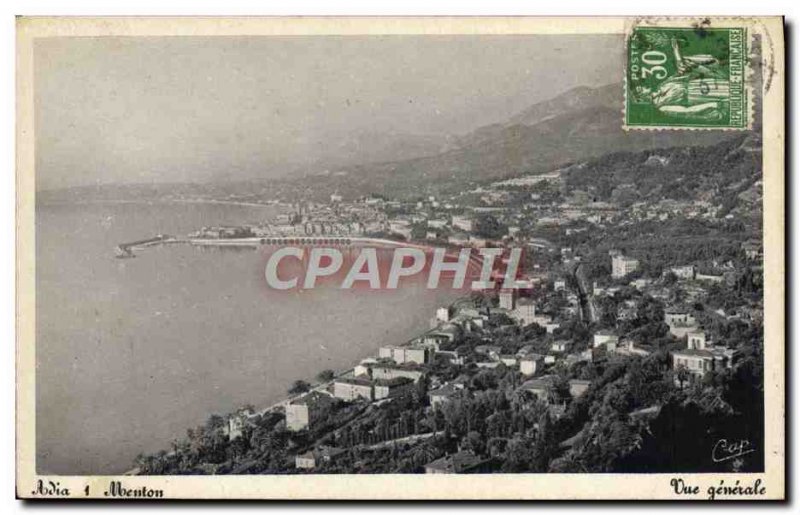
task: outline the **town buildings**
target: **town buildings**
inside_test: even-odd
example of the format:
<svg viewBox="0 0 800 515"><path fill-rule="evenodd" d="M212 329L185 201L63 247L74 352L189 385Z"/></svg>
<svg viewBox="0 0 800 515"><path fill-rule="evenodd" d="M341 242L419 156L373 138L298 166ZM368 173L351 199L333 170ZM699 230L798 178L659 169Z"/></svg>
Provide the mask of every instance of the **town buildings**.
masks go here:
<svg viewBox="0 0 800 515"><path fill-rule="evenodd" d="M547 375L525 381L519 388L519 390L532 394L534 397L543 402L549 402L549 398L554 385L555 377L551 375Z"/></svg>
<svg viewBox="0 0 800 515"><path fill-rule="evenodd" d="M517 292L516 290L503 290L498 294L499 303L499 307L510 311L515 309L516 306Z"/></svg>
<svg viewBox="0 0 800 515"><path fill-rule="evenodd" d="M691 374L692 379L700 379L707 373L721 370L732 367L737 354L736 352L723 346L714 346L708 341L707 336L703 331L692 331L687 334L687 345L686 349L673 352L673 369L677 371L684 370ZM675 381L680 382L681 378L676 374Z"/></svg>
<svg viewBox="0 0 800 515"><path fill-rule="evenodd" d="M428 363L433 360L433 353L429 348L418 346L384 346L379 349L379 357L390 359L397 364L411 363L421 365Z"/></svg>
<svg viewBox="0 0 800 515"><path fill-rule="evenodd" d="M612 256L612 278L619 279L631 274L639 268L639 261L636 259L630 258L620 254Z"/></svg>
<svg viewBox="0 0 800 515"><path fill-rule="evenodd" d="M451 224L454 228L459 229L467 233L473 231L474 227L474 221L471 217L467 216L462 216L454 215L451 220Z"/></svg>
<svg viewBox="0 0 800 515"><path fill-rule="evenodd" d="M694 279L695 273L695 267L692 265L685 265L681 266L671 267L670 270L678 279L689 280Z"/></svg>
<svg viewBox="0 0 800 515"><path fill-rule="evenodd" d="M243 435L243 431L249 419L253 417L255 412L250 408L241 408L228 417L228 421L227 433L230 440L232 440Z"/></svg>
<svg viewBox="0 0 800 515"><path fill-rule="evenodd" d="M526 376L533 376L540 372L544 367L544 356L537 354L531 354L520 359L519 362L520 372Z"/></svg>
<svg viewBox="0 0 800 515"><path fill-rule="evenodd" d="M340 448L328 446L323 446L306 452L302 454L297 455L295 459L295 464L296 468L310 470L324 465L328 465L334 463L348 453L346 450Z"/></svg>
<svg viewBox="0 0 800 515"><path fill-rule="evenodd" d="M569 390L570 394L573 398L578 397L582 395L587 391L591 384L591 381L587 380L577 379L573 379L569 381Z"/></svg>
<svg viewBox="0 0 800 515"><path fill-rule="evenodd" d="M315 391L289 402L286 406L286 428L292 431L298 431L309 428L325 416L334 403L334 401L329 395Z"/></svg>
<svg viewBox="0 0 800 515"><path fill-rule="evenodd" d="M604 345L608 346L615 347L619 340L619 337L614 331L605 329L607 330L601 330L596 332L593 337L593 347L596 348L600 347Z"/></svg>
<svg viewBox="0 0 800 515"><path fill-rule="evenodd" d="M465 393L463 385L452 384L448 384L428 392L429 403L432 409L437 409Z"/></svg>
<svg viewBox="0 0 800 515"><path fill-rule="evenodd" d="M521 298L517 300L516 305L513 311L512 316L520 322L523 326L531 324L537 321L536 312L536 305L532 298Z"/></svg>
<svg viewBox="0 0 800 515"><path fill-rule="evenodd" d="M360 399L371 401L374 400L373 382L369 379L360 377L340 377L335 380L333 384L333 395L337 398L346 401L354 401Z"/></svg>
<svg viewBox="0 0 800 515"><path fill-rule="evenodd" d="M476 214L490 207L499 224L508 227L505 245L526 247L534 257L523 266L524 290L497 290L496 303L491 292L436 309L428 332L400 345L382 342L376 356L362 360L350 373L333 380L328 394L317 392L288 404L286 411L287 428L294 431L312 428L332 402L363 415L362 422L383 410L413 404L420 410L414 424L423 424L423 418L453 414L446 406L474 400L484 387L483 378L502 377L505 396L513 393L516 405L546 404L551 415L563 413L568 403L594 392L589 376L609 365L627 364L676 347L676 341L686 342L681 349L670 353L676 386L734 366L737 352L718 343L717 325L732 320L746 324L761 323L758 299L739 305L704 310L709 295L728 284L732 275L746 268L757 273L761 250L759 242L741 246L739 258L693 259L691 252L676 252L672 263L656 251L642 250L633 242L619 242L646 263L615 250L605 254L608 243L592 240L592 231L604 231L603 224L631 224L633 220L668 220L706 209L702 204L682 202L639 203L627 210L592 198L597 192L585 191L544 207L537 192L523 208L499 209L505 195L482 193L480 206L460 206L457 198L417 200L412 204L386 200L349 202L333 198L333 211L312 205L277 225L253 227L253 232L324 234L374 231L381 238L393 238L385 233L439 240L423 244L440 245L447 239L451 244L481 246L489 242L476 232ZM427 473L448 473L459 470L471 471L470 458L462 463L455 453L427 463ZM371 427L358 437L356 446L401 440L407 428L378 433ZM301 469L319 468L322 459L319 448L296 455L296 466ZM230 436L241 435L249 419L232 417L228 421ZM666 306L663 319L670 331L666 336L657 315ZM399 400L412 395L421 402L406 403ZM545 327L546 333L530 327L531 323ZM351 220L344 220L345 213L359 213ZM595 391L600 400L602 384ZM581 279L577 268L588 275ZM321 395L319 402L308 400ZM543 241L542 234L554 241Z"/></svg>
<svg viewBox="0 0 800 515"><path fill-rule="evenodd" d="M684 307L673 306L665 309L664 322L668 325L670 333L677 338L682 338L697 329L697 322L695 317L691 310Z"/></svg>
<svg viewBox="0 0 800 515"><path fill-rule="evenodd" d="M400 397L410 395L414 392L414 381L406 377L397 377L390 379L378 379L374 381L374 399L377 400Z"/></svg>

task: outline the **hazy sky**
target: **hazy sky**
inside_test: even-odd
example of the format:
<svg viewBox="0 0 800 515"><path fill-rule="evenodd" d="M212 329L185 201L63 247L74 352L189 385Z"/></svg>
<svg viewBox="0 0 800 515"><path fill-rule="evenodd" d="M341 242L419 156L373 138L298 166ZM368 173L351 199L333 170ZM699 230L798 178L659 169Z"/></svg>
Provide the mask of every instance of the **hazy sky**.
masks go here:
<svg viewBox="0 0 800 515"><path fill-rule="evenodd" d="M462 134L479 126L503 120L530 105L579 85L600 86L622 79L622 44L618 36L447 36L327 37L249 37L53 38L36 41L35 54L37 189L44 189L102 182L201 181L281 175L286 164L312 162L322 148L352 132L376 131L421 134Z"/></svg>

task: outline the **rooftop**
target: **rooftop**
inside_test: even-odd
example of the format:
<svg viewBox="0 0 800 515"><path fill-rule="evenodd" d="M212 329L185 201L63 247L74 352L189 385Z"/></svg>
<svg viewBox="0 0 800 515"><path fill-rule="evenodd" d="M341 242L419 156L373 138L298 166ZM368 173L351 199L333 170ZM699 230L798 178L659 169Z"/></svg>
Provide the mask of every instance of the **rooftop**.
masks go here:
<svg viewBox="0 0 800 515"><path fill-rule="evenodd" d="M323 406L331 404L335 401L331 397L325 394L321 393L317 391L313 391L305 395L290 402L291 405Z"/></svg>
<svg viewBox="0 0 800 515"><path fill-rule="evenodd" d="M429 396L436 396L447 397L451 396L456 395L464 389L458 388L451 384L448 384L436 389L429 392Z"/></svg>
<svg viewBox="0 0 800 515"><path fill-rule="evenodd" d="M404 384L413 383L413 381L406 377L397 377L389 379L377 379L373 381L376 386L399 386Z"/></svg>
<svg viewBox="0 0 800 515"><path fill-rule="evenodd" d="M708 358L713 358L713 354L711 351L700 349L682 349L684 350L675 351L674 354L676 356L699 357Z"/></svg>
<svg viewBox="0 0 800 515"><path fill-rule="evenodd" d="M610 329L603 329L596 332L595 335L608 336L617 336L616 332Z"/></svg>
<svg viewBox="0 0 800 515"><path fill-rule="evenodd" d="M380 363L376 364L371 368L376 369L389 369L398 370L415 371L422 372L426 369L416 364L410 363L397 364L389 362L384 363Z"/></svg>
<svg viewBox="0 0 800 515"><path fill-rule="evenodd" d="M371 386L373 381L359 377L348 377L344 378L337 378L334 383L341 383L362 386Z"/></svg>
<svg viewBox="0 0 800 515"><path fill-rule="evenodd" d="M548 375L526 381L519 387L522 389L536 389L547 388L552 386L554 382L554 376Z"/></svg>

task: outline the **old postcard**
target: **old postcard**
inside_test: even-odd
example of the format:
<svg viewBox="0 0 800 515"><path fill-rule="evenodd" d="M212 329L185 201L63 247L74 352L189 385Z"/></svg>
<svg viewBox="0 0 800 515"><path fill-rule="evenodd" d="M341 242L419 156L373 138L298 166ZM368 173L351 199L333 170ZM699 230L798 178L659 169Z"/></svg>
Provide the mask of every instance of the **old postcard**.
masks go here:
<svg viewBox="0 0 800 515"><path fill-rule="evenodd" d="M23 18L18 19L17 296L17 496L36 499L597 499L772 500L785 498L784 347L784 41L782 18Z"/></svg>

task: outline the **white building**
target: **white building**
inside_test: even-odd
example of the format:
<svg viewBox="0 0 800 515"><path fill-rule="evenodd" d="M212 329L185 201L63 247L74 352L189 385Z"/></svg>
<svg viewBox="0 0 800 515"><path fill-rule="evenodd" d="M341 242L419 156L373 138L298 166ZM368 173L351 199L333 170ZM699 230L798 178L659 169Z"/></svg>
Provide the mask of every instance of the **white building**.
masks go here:
<svg viewBox="0 0 800 515"><path fill-rule="evenodd" d="M518 366L518 359L516 355L509 355L503 354L498 356L498 360L506 366L511 368Z"/></svg>
<svg viewBox="0 0 800 515"><path fill-rule="evenodd" d="M716 283L720 283L724 282L725 278L723 274L705 273L701 273L697 272L695 276L695 280Z"/></svg>
<svg viewBox="0 0 800 515"><path fill-rule="evenodd" d="M593 341L593 347L596 348L606 344L607 348L610 345L615 347L619 340L618 335L612 331L608 330L601 330L594 334Z"/></svg>
<svg viewBox="0 0 800 515"><path fill-rule="evenodd" d="M669 327L670 333L677 338L682 338L687 335L696 331L698 327L697 322L694 316L689 310L680 308L668 308L665 312L665 322Z"/></svg>
<svg viewBox="0 0 800 515"><path fill-rule="evenodd" d="M448 236L448 243L455 245L468 245L470 241L468 234L462 232L458 232Z"/></svg>
<svg viewBox="0 0 800 515"><path fill-rule="evenodd" d="M574 398L578 397L585 393L591 385L591 381L587 380L575 379L569 380L569 389L570 395Z"/></svg>
<svg viewBox="0 0 800 515"><path fill-rule="evenodd" d="M695 273L695 267L692 265L681 266L673 267L669 270L679 279L690 280L694 279Z"/></svg>
<svg viewBox="0 0 800 515"><path fill-rule="evenodd" d="M693 379L702 378L706 373L732 367L737 352L722 346L711 346L704 333L700 331L694 331L687 334L687 349L673 352L673 370L685 369ZM676 375L675 382L680 384L681 378Z"/></svg>
<svg viewBox="0 0 800 515"><path fill-rule="evenodd" d="M470 245L477 248L484 248L488 246L488 240L484 238L475 236L470 234L469 239Z"/></svg>
<svg viewBox="0 0 800 515"><path fill-rule="evenodd" d="M286 427L291 431L299 431L313 426L315 422L323 418L334 401L327 395L315 391L288 403L285 410L286 422Z"/></svg>
<svg viewBox="0 0 800 515"><path fill-rule="evenodd" d="M696 324L696 319L689 309L674 307L670 307L665 310L664 320L667 325L671 325L680 323L683 324L692 325Z"/></svg>
<svg viewBox="0 0 800 515"><path fill-rule="evenodd" d="M534 300L527 298L522 298L517 301L512 315L524 326L534 323L536 320L536 310Z"/></svg>
<svg viewBox="0 0 800 515"><path fill-rule="evenodd" d="M305 469L313 469L319 466L332 463L341 457L346 456L347 450L333 447L323 446L318 449L312 450L296 456L295 461L296 468Z"/></svg>
<svg viewBox="0 0 800 515"><path fill-rule="evenodd" d="M404 236L407 239L411 238L412 230L410 221L406 219L396 219L389 221L389 230L390 232Z"/></svg>
<svg viewBox="0 0 800 515"><path fill-rule="evenodd" d="M694 349L701 350L707 348L707 340L705 332L701 331L692 331L687 334L687 349Z"/></svg>
<svg viewBox="0 0 800 515"><path fill-rule="evenodd" d="M379 357L391 359L398 364L412 363L413 364L425 364L432 361L433 354L428 348L413 346L384 346L379 348Z"/></svg>
<svg viewBox="0 0 800 515"><path fill-rule="evenodd" d="M360 398L372 401L374 398L373 384L371 380L360 378L337 378L334 382L334 388L333 392L335 397L347 401L353 401Z"/></svg>
<svg viewBox="0 0 800 515"><path fill-rule="evenodd" d="M514 310L516 306L516 297L517 295L516 290L504 290L499 293L499 307L503 309Z"/></svg>
<svg viewBox="0 0 800 515"><path fill-rule="evenodd" d="M425 370L414 365L405 365L377 364L371 367L371 375L374 380L387 379L392 379L398 377L406 377L417 383L425 376Z"/></svg>
<svg viewBox="0 0 800 515"><path fill-rule="evenodd" d="M534 376L544 368L544 357L537 354L533 354L520 359L519 362L520 372L527 376Z"/></svg>
<svg viewBox="0 0 800 515"><path fill-rule="evenodd" d="M229 439L233 440L243 434L243 430L247 423L248 419L254 415L253 411L248 408L242 408L235 413L230 415L228 418L228 426L227 431Z"/></svg>
<svg viewBox="0 0 800 515"><path fill-rule="evenodd" d="M639 262L638 260L621 255L614 255L612 258L612 278L622 278L635 271L639 268Z"/></svg>
<svg viewBox="0 0 800 515"><path fill-rule="evenodd" d="M458 216L456 215L452 217L452 221L451 223L453 227L460 229L466 232L471 232L474 228L474 222L472 218L467 216Z"/></svg>

